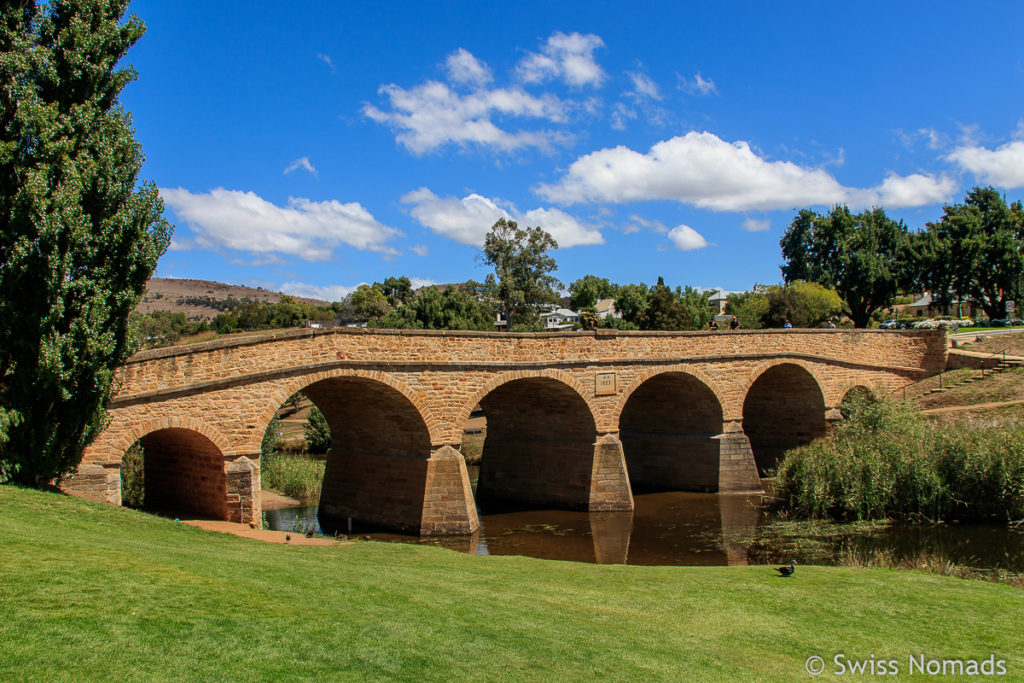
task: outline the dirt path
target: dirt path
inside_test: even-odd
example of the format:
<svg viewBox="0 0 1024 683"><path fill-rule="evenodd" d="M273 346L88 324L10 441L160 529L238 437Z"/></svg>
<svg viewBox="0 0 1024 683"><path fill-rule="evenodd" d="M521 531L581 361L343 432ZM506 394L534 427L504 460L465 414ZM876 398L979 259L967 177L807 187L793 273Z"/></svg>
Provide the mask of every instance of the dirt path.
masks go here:
<svg viewBox="0 0 1024 683"><path fill-rule="evenodd" d="M301 507L303 506L302 502L296 499L289 497L265 489L261 491L261 506L263 510L275 510L288 508Z"/></svg>
<svg viewBox="0 0 1024 683"><path fill-rule="evenodd" d="M939 414L983 409L996 408L1020 404L1024 403L1024 399L1018 399L1009 401L981 403L975 404L951 406L921 410L920 414Z"/></svg>
<svg viewBox="0 0 1024 683"><path fill-rule="evenodd" d="M293 545L332 545L351 545L351 541L342 541L322 536L315 536L308 538L304 535L292 532L264 530L244 524L215 520L180 520L183 523L210 531L226 533L271 543L277 543Z"/></svg>

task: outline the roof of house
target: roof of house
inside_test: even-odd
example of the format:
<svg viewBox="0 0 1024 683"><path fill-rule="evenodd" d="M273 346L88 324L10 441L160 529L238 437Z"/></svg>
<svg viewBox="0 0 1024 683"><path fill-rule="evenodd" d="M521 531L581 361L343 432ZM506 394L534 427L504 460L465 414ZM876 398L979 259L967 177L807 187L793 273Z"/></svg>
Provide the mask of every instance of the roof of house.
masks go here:
<svg viewBox="0 0 1024 683"><path fill-rule="evenodd" d="M597 311L609 310L614 307L615 302L615 298L604 298L606 299L601 299L596 302L595 307Z"/></svg>

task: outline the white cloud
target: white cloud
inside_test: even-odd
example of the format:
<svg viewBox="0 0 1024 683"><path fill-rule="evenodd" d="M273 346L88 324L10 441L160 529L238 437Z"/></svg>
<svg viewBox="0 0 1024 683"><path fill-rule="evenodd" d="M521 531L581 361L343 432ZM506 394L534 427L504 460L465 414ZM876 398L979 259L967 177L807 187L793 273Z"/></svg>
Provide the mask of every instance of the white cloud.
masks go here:
<svg viewBox="0 0 1024 683"><path fill-rule="evenodd" d="M379 91L390 99L391 111L385 111L368 104L363 107L363 114L376 122L390 126L396 133L396 140L414 154L421 155L435 150L449 143L461 145L478 144L508 151L532 147L547 149L553 144L565 140L566 136L549 131L506 131L491 120L492 116L522 117L563 123L567 118L567 105L553 95L535 97L518 88L481 90L465 95L458 94L445 84L432 80L407 90L393 84L382 86Z"/></svg>
<svg viewBox="0 0 1024 683"><path fill-rule="evenodd" d="M427 188L420 188L402 197L402 202L411 205L410 213L419 223L444 236L461 243L478 247L482 246L486 234L499 218L512 219L523 227L539 226L552 235L561 248L604 243L599 230L586 226L570 215L558 209L537 208L523 213L510 204L475 194L470 194L463 198L437 196Z"/></svg>
<svg viewBox="0 0 1024 683"><path fill-rule="evenodd" d="M677 77L679 81L679 88L689 93L704 96L718 94L717 88L713 80L703 78L701 73L697 72L692 80L685 77L677 73Z"/></svg>
<svg viewBox="0 0 1024 683"><path fill-rule="evenodd" d="M656 100L662 99L658 86L650 77L643 73L627 72L627 74L633 83L634 89L631 93L639 97L644 97Z"/></svg>
<svg viewBox="0 0 1024 683"><path fill-rule="evenodd" d="M489 67L463 48L460 48L448 56L446 62L450 80L456 83L462 83L473 86L480 87L491 81L493 77Z"/></svg>
<svg viewBox="0 0 1024 683"><path fill-rule="evenodd" d="M413 289L419 289L423 287L427 287L439 284L435 281L430 279L411 277L410 282Z"/></svg>
<svg viewBox="0 0 1024 683"><path fill-rule="evenodd" d="M625 130L627 120L635 120L638 116L636 110L622 102L616 102L613 108L611 116L611 127L615 130Z"/></svg>
<svg viewBox="0 0 1024 683"><path fill-rule="evenodd" d="M970 171L983 182L1009 189L1024 187L1024 140L1013 140L993 150L977 145L964 145L956 148L944 158L955 163L965 170Z"/></svg>
<svg viewBox="0 0 1024 683"><path fill-rule="evenodd" d="M411 247L410 246L410 250L417 255L423 257L429 255L429 248L425 245L415 245Z"/></svg>
<svg viewBox="0 0 1024 683"><path fill-rule="evenodd" d="M770 230L770 219L759 220L748 217L743 220L742 229L749 232L762 232Z"/></svg>
<svg viewBox="0 0 1024 683"><path fill-rule="evenodd" d="M869 206L885 200L891 208L926 205L942 201L956 189L949 178L919 174L903 177L890 174L880 187L863 189L844 187L830 174L822 169L803 167L788 161L768 161L757 155L745 141L729 143L710 133L693 132L657 143L645 155L623 146L603 149L578 158L559 182L537 186L536 192L549 201L565 204L588 202L619 203L654 200L672 200L715 211L738 211L788 209L800 206L845 203L857 206Z"/></svg>
<svg viewBox="0 0 1024 683"><path fill-rule="evenodd" d="M341 301L349 294L356 290L363 282L353 286L333 285L315 285L308 283L291 281L283 283L277 288L280 292L294 296L316 299L330 302Z"/></svg>
<svg viewBox="0 0 1024 683"><path fill-rule="evenodd" d="M315 176L318 176L318 171L311 163L308 157L303 157L293 161L289 166L284 169L283 173L288 174L300 168L305 170Z"/></svg>
<svg viewBox="0 0 1024 683"><path fill-rule="evenodd" d="M325 261L330 259L335 248L341 245L388 254L397 252L386 244L403 233L377 221L360 203L344 203L334 200L317 202L302 198L289 198L287 206L278 206L263 199L254 193L219 188L207 193L194 194L182 188L161 188L160 195L166 203L196 234L195 243L201 247L212 248L222 247L253 253L279 253L295 255L309 261Z"/></svg>
<svg viewBox="0 0 1024 683"><path fill-rule="evenodd" d="M627 225L625 229L626 234L639 231L645 228L659 234L668 234L669 230L661 221L650 219L646 219L636 214L631 214L629 220L633 222Z"/></svg>
<svg viewBox="0 0 1024 683"><path fill-rule="evenodd" d="M317 58L324 63L330 68L332 72L336 71L336 67L331 57L323 53L317 53Z"/></svg>
<svg viewBox="0 0 1024 683"><path fill-rule="evenodd" d="M593 54L596 49L605 45L599 36L591 34L583 35L577 32L569 34L556 32L551 35L538 53L530 53L521 61L516 70L521 79L529 83L538 83L553 79L560 79L572 87L600 86L607 75L595 61Z"/></svg>
<svg viewBox="0 0 1024 683"><path fill-rule="evenodd" d="M680 224L669 231L668 236L678 250L685 251L689 251L703 248L709 245L705 238L692 228L684 224Z"/></svg>

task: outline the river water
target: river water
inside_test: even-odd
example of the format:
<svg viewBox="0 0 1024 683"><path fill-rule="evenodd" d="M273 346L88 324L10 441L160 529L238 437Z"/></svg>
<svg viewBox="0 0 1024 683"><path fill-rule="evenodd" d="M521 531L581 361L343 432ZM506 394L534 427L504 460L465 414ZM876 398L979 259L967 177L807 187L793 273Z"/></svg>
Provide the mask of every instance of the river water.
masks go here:
<svg viewBox="0 0 1024 683"><path fill-rule="evenodd" d="M351 534L376 540L438 545L478 555L522 555L546 559L644 565L721 565L781 563L836 564L852 555L861 558L882 554L897 562L927 558L985 570L999 569L1016 573L1024 573L1024 528L1017 529L1005 523L986 525L912 525L872 523L791 522L777 519L763 508L761 496L669 492L636 495L633 512L593 513L558 510L480 510L481 529L470 537L420 538L354 526ZM302 533L311 528L320 533L316 507L266 511L270 528ZM325 530L330 533L349 534L348 528Z"/></svg>

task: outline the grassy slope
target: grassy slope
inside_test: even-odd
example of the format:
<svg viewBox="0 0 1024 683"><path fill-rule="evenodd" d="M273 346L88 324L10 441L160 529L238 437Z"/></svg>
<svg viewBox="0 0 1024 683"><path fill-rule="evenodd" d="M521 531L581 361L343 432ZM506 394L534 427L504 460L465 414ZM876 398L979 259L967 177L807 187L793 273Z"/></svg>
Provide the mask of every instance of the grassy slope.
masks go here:
<svg viewBox="0 0 1024 683"><path fill-rule="evenodd" d="M792 579L775 578L767 567L701 568L603 566L506 557L476 557L429 547L372 543L327 548L279 546L206 532L134 511L0 485L0 679L247 679L251 678L362 679L667 679L787 680L803 676L803 663L810 654L898 657L905 672L908 653L983 658L993 652L1007 660L1011 678L1024 672L1024 636L1019 628L1024 592L1004 585L909 572L801 567Z"/></svg>

